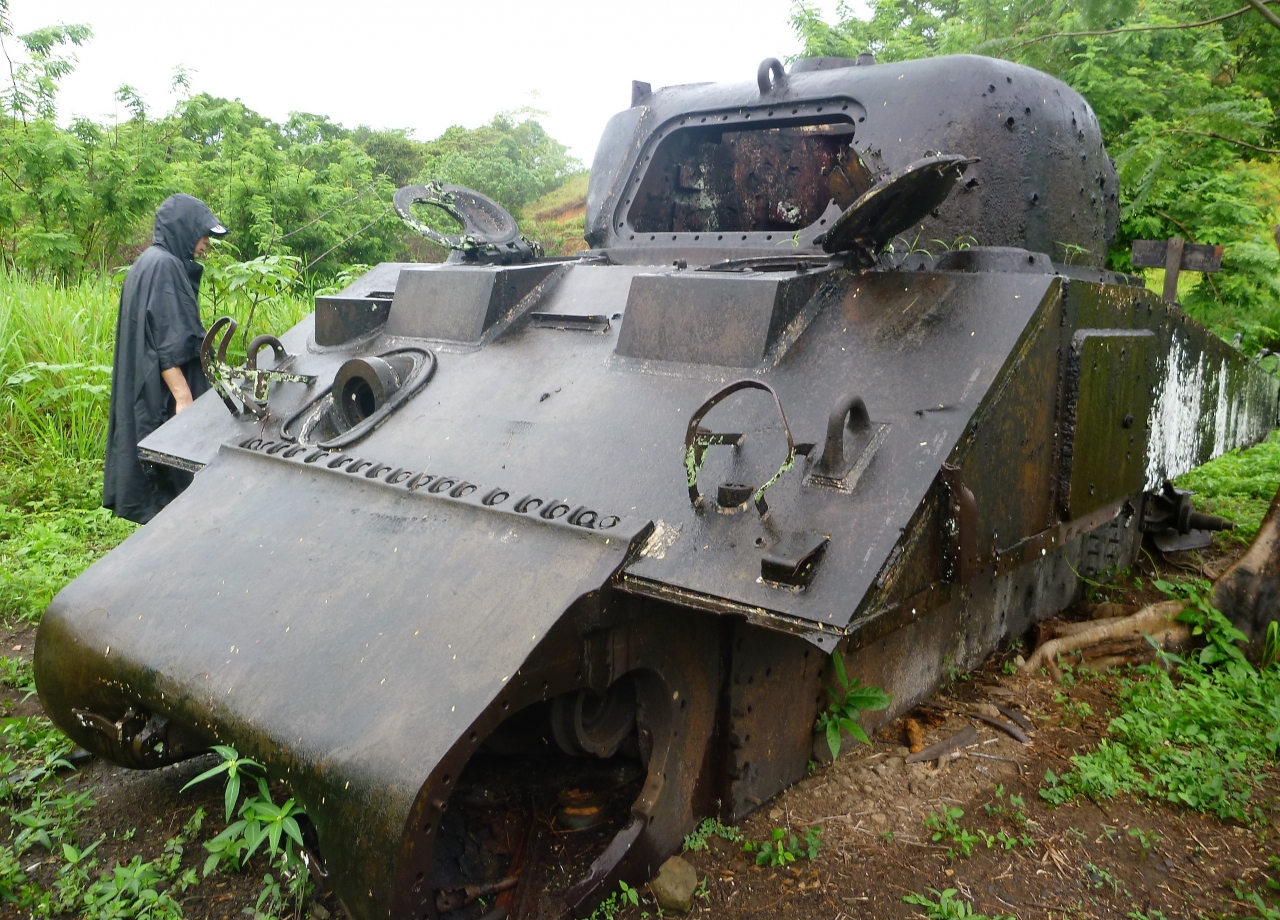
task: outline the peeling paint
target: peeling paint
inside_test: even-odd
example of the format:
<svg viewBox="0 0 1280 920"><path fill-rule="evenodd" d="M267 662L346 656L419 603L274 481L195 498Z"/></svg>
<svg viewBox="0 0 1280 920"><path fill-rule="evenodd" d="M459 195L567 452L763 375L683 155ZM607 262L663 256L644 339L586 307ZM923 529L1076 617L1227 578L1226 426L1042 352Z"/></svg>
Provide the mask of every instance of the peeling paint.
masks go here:
<svg viewBox="0 0 1280 920"><path fill-rule="evenodd" d="M1164 363L1162 378L1157 386L1148 424L1149 429L1146 471L1146 486L1148 490L1158 488L1165 478L1171 478L1196 466L1199 453L1201 409L1205 359L1202 352L1193 358L1185 354L1181 343L1175 335Z"/></svg>
<svg viewBox="0 0 1280 920"><path fill-rule="evenodd" d="M1270 380L1260 385L1256 375L1232 371L1228 359L1222 359L1217 368L1209 368L1204 352L1192 358L1175 335L1162 366L1161 379L1156 388L1150 417L1146 466L1146 489L1156 489L1167 479L1172 479L1223 453L1254 442L1264 436L1274 422L1275 386Z"/></svg>

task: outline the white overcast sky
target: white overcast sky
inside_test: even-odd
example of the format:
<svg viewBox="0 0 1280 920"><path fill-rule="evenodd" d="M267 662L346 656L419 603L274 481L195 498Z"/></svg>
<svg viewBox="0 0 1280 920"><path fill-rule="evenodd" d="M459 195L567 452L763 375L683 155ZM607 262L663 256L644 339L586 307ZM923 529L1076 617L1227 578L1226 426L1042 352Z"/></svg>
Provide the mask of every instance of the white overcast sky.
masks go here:
<svg viewBox="0 0 1280 920"><path fill-rule="evenodd" d="M789 0L644 0L628 3L564 1L556 3L394 0L10 0L15 32L59 22L90 24L95 37L79 51L76 71L63 81L58 115L113 119L118 110L113 93L122 82L138 88L153 111L167 111L175 101L168 91L175 66L191 71L193 91L238 99L269 118L282 119L292 110L323 114L345 125L412 129L417 139L432 139L453 123L476 127L500 111L529 105L545 111L544 126L588 166L606 119L629 104L632 78L659 86L690 82L749 80L762 58L794 55L800 47L788 24ZM836 0L819 0L830 21L835 15Z"/></svg>

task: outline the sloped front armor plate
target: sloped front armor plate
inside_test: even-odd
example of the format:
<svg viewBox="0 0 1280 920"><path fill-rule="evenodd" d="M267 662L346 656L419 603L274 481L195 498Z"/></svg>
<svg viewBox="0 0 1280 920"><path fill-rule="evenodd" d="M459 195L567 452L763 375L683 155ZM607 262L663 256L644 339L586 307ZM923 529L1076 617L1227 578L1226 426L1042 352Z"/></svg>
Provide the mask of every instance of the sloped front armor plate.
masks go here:
<svg viewBox="0 0 1280 920"><path fill-rule="evenodd" d="M40 625L35 666L43 704L62 730L91 750L100 746L68 713L86 709L115 721L132 704L230 744L282 776L319 829L335 887L348 902L360 898L363 916L387 916L406 816L435 765L496 698L568 606L609 579L627 551L627 535L604 536L424 494L392 489L364 479L249 452L226 450L199 475L179 506L167 509L58 595Z"/></svg>

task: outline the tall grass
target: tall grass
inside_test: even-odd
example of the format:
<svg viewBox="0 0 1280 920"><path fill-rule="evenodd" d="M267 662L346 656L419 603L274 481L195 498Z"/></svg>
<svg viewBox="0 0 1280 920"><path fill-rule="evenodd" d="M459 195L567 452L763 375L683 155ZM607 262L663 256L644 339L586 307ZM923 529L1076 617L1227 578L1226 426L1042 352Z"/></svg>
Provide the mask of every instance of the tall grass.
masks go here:
<svg viewBox="0 0 1280 920"><path fill-rule="evenodd" d="M59 286L43 279L0 274L0 460L27 463L50 453L71 459L100 458L104 445L118 287L109 278L87 279L69 286Z"/></svg>
<svg viewBox="0 0 1280 920"><path fill-rule="evenodd" d="M104 451L116 320L122 275L87 278L66 286L42 278L0 273L0 460L27 462L49 454L76 460L100 459ZM304 295L288 295L259 303L254 318L254 331L283 332L311 310L311 298ZM219 305L243 323L250 309L247 300L223 297Z"/></svg>
<svg viewBox="0 0 1280 920"><path fill-rule="evenodd" d="M0 622L35 621L58 589L135 529L101 507L102 462L107 426L114 340L121 276L92 278L65 286L43 278L0 273ZM253 330L282 332L311 310L310 296L283 296L258 304ZM219 306L243 322L248 314L249 303L223 297Z"/></svg>

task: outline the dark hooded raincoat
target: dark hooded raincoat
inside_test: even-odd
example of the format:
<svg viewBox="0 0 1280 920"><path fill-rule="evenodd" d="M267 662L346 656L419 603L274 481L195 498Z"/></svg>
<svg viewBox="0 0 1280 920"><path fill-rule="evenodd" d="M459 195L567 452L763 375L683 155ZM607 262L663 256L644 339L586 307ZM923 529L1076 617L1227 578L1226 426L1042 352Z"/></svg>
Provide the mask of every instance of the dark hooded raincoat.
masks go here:
<svg viewBox="0 0 1280 920"><path fill-rule="evenodd" d="M122 292L117 326L104 478L103 505L119 516L144 524L188 485L192 474L140 461L137 445L174 414L175 404L160 371L176 367L182 370L194 399L210 388L200 367L199 350L204 333L198 310L198 289L203 268L193 257L198 240L223 229L209 208L199 199L179 193L165 200L155 215L153 243L129 269Z"/></svg>

